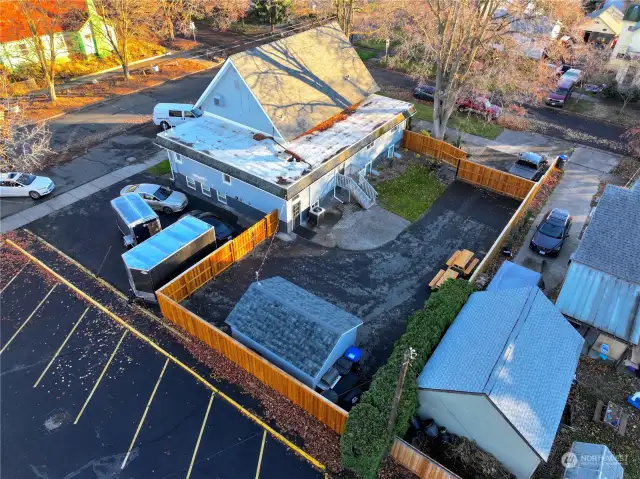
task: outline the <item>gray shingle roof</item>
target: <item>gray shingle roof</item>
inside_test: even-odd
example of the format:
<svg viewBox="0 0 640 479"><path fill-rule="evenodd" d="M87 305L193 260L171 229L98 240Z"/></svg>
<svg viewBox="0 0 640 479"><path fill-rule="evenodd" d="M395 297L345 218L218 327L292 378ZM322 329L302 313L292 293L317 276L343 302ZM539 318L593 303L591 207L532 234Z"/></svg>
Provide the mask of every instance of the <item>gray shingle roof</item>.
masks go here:
<svg viewBox="0 0 640 479"><path fill-rule="evenodd" d="M572 259L578 262L604 272L628 282L640 283L640 193L635 191L611 185L608 185L599 201L594 214Z"/></svg>
<svg viewBox="0 0 640 479"><path fill-rule="evenodd" d="M231 56L230 59L282 136L289 141L349 107L361 101L378 90L378 86L337 23L333 22L328 24L258 47Z"/></svg>
<svg viewBox="0 0 640 479"><path fill-rule="evenodd" d="M421 373L417 382L420 388L485 394L543 459L547 460L561 418L584 340L537 287L526 288L474 293L461 311Z"/></svg>
<svg viewBox="0 0 640 479"><path fill-rule="evenodd" d="M316 376L343 334L362 324L361 320L330 303L279 277L274 277L251 285L224 322L312 377Z"/></svg>

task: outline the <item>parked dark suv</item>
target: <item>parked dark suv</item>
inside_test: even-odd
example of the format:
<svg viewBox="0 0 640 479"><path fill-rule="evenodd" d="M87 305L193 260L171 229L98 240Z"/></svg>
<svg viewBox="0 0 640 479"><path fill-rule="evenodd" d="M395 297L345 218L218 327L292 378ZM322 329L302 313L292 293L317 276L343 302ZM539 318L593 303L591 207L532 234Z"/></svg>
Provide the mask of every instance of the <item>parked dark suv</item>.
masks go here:
<svg viewBox="0 0 640 479"><path fill-rule="evenodd" d="M530 242L530 248L543 256L558 256L566 238L569 236L569 232L572 224L572 219L568 211L558 208L554 208L545 215L542 221L538 226Z"/></svg>
<svg viewBox="0 0 640 479"><path fill-rule="evenodd" d="M435 88L436 87L428 85L420 85L413 90L413 94L414 98L425 101L434 102Z"/></svg>

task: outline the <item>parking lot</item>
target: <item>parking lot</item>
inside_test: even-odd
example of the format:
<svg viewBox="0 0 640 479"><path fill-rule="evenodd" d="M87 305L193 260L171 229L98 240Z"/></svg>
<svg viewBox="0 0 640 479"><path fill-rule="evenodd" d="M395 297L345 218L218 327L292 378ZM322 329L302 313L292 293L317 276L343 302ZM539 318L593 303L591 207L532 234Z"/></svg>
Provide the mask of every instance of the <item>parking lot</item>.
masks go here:
<svg viewBox="0 0 640 479"><path fill-rule="evenodd" d="M81 277L62 261L40 253L31 259L8 242L1 246L12 251L12 268L5 268L0 289L2 308L0 355L2 422L0 441L2 448L1 465L3 477L82 478L96 477L159 478L188 477L216 478L323 477L322 466L239 404L186 363L179 347L157 325L141 329L141 318L127 317L128 307L93 284L77 281Z"/></svg>
<svg viewBox="0 0 640 479"><path fill-rule="evenodd" d="M100 272L100 276L126 294L130 293L130 288L123 262L121 256L126 250L123 243L122 236L116 224L115 214L110 205L110 201L119 195L122 188L128 184L151 183L171 186L170 180L161 178L145 173L141 173L111 186L71 205L29 224L27 228L79 262L94 273ZM237 235L256 221L242 217L229 210L218 207L193 196L189 196L189 205L185 211L197 209L213 212L233 228ZM163 229L172 224L185 212L168 215L158 212Z"/></svg>

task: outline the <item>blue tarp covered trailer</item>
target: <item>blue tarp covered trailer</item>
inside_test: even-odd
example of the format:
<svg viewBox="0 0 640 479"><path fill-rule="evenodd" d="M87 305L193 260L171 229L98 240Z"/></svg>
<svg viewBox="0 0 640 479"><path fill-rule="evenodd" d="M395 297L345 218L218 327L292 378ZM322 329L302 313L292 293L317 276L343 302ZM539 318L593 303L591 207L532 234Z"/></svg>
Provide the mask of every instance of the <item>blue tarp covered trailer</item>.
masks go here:
<svg viewBox="0 0 640 479"><path fill-rule="evenodd" d="M201 259L216 247L216 243L214 227L192 216L185 217L145 241L122 255L132 289L135 295L146 300L155 301L155 291L161 287L174 277Z"/></svg>
<svg viewBox="0 0 640 479"><path fill-rule="evenodd" d="M538 273L520 265L505 260L487 287L486 291L492 291L508 289L514 289L532 286L537 286L544 290L544 284L542 274Z"/></svg>

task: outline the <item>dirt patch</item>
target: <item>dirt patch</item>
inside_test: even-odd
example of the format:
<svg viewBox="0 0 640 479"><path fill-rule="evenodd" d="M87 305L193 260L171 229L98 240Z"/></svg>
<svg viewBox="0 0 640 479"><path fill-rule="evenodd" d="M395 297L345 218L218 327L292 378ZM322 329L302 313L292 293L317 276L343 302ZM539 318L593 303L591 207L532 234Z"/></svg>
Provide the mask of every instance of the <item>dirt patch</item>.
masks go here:
<svg viewBox="0 0 640 479"><path fill-rule="evenodd" d="M545 466L541 466L534 476L535 479L546 479L550 477L561 477L564 471L560 457L569 450L573 441L578 441L606 445L625 469L625 477L640 477L640 456L637 451L640 443L640 413L626 402L629 395L640 390L640 378L617 370L597 359L582 357L577 368L577 384L571 395L574 406L574 412L571 428L561 428L557 435L548 461ZM603 424L592 421L598 399L606 403L610 401L623 408L630 416L625 436L621 436L611 428Z"/></svg>
<svg viewBox="0 0 640 479"><path fill-rule="evenodd" d="M32 121L36 121L45 119L116 96L129 94L140 89L155 86L169 80L183 75L197 72L204 69L203 65L195 61L186 59L178 59L173 61L161 64L159 73L153 73L149 70L133 72L131 80L125 81L123 76L119 75L100 82L96 84L90 83L58 90L58 101L54 103L50 102L46 94L36 95L25 104L25 116Z"/></svg>
<svg viewBox="0 0 640 479"><path fill-rule="evenodd" d="M640 160L626 157L619 162L619 164L609 173L618 180L617 184L625 185L633 179L637 178L640 173Z"/></svg>
<svg viewBox="0 0 640 479"><path fill-rule="evenodd" d="M421 165L426 166L434 173L436 177L445 187L451 184L455 179L455 172L447 165L435 159L428 156L419 154L403 148L396 150L400 154L400 158L393 158L387 159L376 166L375 170L379 173L375 180L376 183L394 179L404 174L409 166L414 165Z"/></svg>

